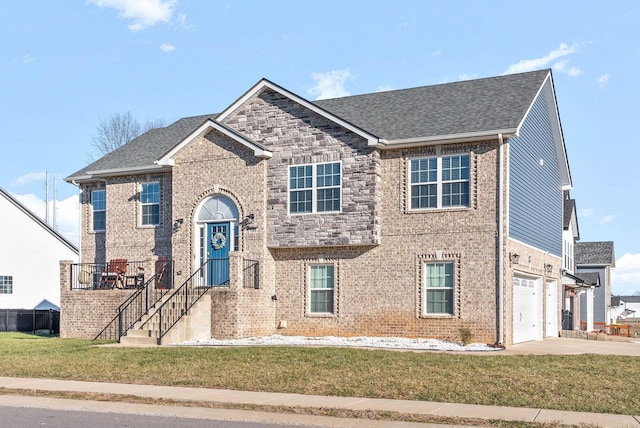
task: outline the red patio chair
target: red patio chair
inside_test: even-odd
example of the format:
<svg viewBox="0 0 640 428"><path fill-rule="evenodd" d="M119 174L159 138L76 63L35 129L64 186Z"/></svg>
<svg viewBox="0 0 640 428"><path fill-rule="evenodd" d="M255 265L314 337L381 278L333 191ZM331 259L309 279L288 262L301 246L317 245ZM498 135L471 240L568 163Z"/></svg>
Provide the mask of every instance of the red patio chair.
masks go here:
<svg viewBox="0 0 640 428"><path fill-rule="evenodd" d="M127 259L113 259L108 262L106 269L103 269L101 273L100 288L109 288L111 289L115 287L124 288L125 282L125 278L127 267Z"/></svg>

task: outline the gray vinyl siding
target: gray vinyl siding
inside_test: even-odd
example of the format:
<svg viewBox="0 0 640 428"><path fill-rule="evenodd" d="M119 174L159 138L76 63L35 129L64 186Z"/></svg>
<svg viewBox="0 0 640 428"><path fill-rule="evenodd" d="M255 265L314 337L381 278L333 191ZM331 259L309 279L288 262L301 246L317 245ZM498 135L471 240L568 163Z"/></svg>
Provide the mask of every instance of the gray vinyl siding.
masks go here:
<svg viewBox="0 0 640 428"><path fill-rule="evenodd" d="M544 96L540 94L526 118L520 132L520 136L509 140L510 167L509 174L509 236L517 240L557 256L562 257L563 206L562 187L556 154Z"/></svg>

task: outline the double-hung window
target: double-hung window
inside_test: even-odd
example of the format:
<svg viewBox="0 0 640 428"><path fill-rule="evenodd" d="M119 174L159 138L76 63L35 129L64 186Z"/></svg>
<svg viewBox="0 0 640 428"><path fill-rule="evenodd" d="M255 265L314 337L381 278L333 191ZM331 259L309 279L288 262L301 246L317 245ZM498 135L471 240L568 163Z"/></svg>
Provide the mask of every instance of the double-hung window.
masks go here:
<svg viewBox="0 0 640 428"><path fill-rule="evenodd" d="M470 163L469 154L460 155L420 158L412 159L410 163L410 209L425 209L459 207L470 207Z"/></svg>
<svg viewBox="0 0 640 428"><path fill-rule="evenodd" d="M92 193L93 226L94 231L106 231L106 190L93 190Z"/></svg>
<svg viewBox="0 0 640 428"><path fill-rule="evenodd" d="M328 313L330 314L334 312L334 265L311 265L309 268L309 313Z"/></svg>
<svg viewBox="0 0 640 428"><path fill-rule="evenodd" d="M454 315L454 263L450 262L444 263L425 263L424 268L424 315Z"/></svg>
<svg viewBox="0 0 640 428"><path fill-rule="evenodd" d="M11 276L4 276L0 275L0 294L13 294L13 277Z"/></svg>
<svg viewBox="0 0 640 428"><path fill-rule="evenodd" d="M334 162L332 163L311 164L290 166L289 171L289 214L296 214L326 212L336 212L341 210L341 162Z"/></svg>
<svg viewBox="0 0 640 428"><path fill-rule="evenodd" d="M160 222L160 186L158 182L151 182L149 183L142 183L141 192L141 225L158 225Z"/></svg>

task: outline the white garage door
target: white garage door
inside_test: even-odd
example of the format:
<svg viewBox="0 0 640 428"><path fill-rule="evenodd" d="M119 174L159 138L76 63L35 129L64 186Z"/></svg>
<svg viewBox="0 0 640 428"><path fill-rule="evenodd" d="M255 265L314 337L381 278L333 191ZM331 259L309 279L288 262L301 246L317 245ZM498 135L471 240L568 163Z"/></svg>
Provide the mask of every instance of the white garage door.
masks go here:
<svg viewBox="0 0 640 428"><path fill-rule="evenodd" d="M558 306L557 281L550 281L546 283L546 298L545 315L546 323L545 336L557 336L559 332L558 325L558 316L559 318Z"/></svg>
<svg viewBox="0 0 640 428"><path fill-rule="evenodd" d="M540 279L535 279L519 277L514 277L513 282L513 343L518 343L522 342L542 339L542 327L543 321L542 314L541 283Z"/></svg>

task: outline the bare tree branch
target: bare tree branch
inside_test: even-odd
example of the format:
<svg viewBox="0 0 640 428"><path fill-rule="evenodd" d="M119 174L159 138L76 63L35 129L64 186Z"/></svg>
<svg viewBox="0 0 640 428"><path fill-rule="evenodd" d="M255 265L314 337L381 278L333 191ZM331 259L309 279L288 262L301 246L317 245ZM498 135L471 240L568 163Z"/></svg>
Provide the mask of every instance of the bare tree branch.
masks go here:
<svg viewBox="0 0 640 428"><path fill-rule="evenodd" d="M106 118L101 118L97 126L97 133L93 138L92 146L95 152L99 156L103 156L111 152L151 129L160 128L165 126L165 119L147 120L142 127L137 119L129 112L123 114L116 113Z"/></svg>

